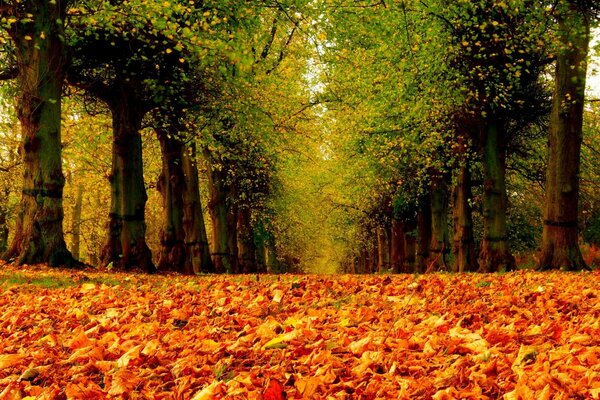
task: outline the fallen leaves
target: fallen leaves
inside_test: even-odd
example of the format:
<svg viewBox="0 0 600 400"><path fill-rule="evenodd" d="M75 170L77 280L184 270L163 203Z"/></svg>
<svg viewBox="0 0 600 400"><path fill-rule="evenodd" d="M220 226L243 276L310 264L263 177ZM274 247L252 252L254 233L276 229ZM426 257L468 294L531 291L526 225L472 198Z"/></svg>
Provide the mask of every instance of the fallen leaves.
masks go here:
<svg viewBox="0 0 600 400"><path fill-rule="evenodd" d="M509 399L582 397L600 399L600 276L598 272L578 274L521 272L502 275L348 276L264 276L258 281L249 276L190 277L60 272L37 266L18 270L23 277L45 274L47 280L54 276L64 284L47 287L26 283L3 283L2 278L18 271L6 265L0 273L0 398L119 398L135 393L138 398L187 398L191 399L244 398L268 400L326 398L334 399L357 398Z"/></svg>

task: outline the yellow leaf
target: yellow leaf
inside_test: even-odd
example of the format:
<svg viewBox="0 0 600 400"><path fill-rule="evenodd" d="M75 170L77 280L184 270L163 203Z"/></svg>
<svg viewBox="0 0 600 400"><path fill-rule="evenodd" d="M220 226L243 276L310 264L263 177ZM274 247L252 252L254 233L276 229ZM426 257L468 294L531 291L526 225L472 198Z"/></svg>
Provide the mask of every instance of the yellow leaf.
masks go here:
<svg viewBox="0 0 600 400"><path fill-rule="evenodd" d="M81 293L86 293L96 288L96 285L93 283L85 283L81 285Z"/></svg>
<svg viewBox="0 0 600 400"><path fill-rule="evenodd" d="M274 338L268 342L263 346L263 349L281 348L287 346L286 342L288 342L296 338L299 332L295 330L288 333L281 335L278 336Z"/></svg>
<svg viewBox="0 0 600 400"><path fill-rule="evenodd" d="M3 354L5 355L0 355L0 370L6 369L19 363L23 356L22 356L18 354Z"/></svg>
<svg viewBox="0 0 600 400"><path fill-rule="evenodd" d="M29 35L27 35L23 38L27 41L31 41L32 39L33 38Z"/></svg>
<svg viewBox="0 0 600 400"><path fill-rule="evenodd" d="M218 393L218 389L220 385L221 381L220 383L217 379L209 385L200 391L195 394L191 399L192 400L209 400L215 398L215 397Z"/></svg>
<svg viewBox="0 0 600 400"><path fill-rule="evenodd" d="M174 51L170 48L168 48L165 50L166 54L169 54L173 52Z"/></svg>
<svg viewBox="0 0 600 400"><path fill-rule="evenodd" d="M282 299L284 294L282 290L275 290L273 296L272 301L278 303L280 303Z"/></svg>

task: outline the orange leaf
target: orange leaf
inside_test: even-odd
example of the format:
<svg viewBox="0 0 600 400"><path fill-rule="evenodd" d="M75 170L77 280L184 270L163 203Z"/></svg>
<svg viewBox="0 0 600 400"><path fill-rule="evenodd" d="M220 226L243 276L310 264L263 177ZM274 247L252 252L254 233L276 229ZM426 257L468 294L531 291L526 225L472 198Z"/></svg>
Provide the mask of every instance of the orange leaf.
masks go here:
<svg viewBox="0 0 600 400"><path fill-rule="evenodd" d="M112 377L112 380L108 394L111 395L119 395L129 393L136 387L140 380L129 370L122 368L117 371Z"/></svg>

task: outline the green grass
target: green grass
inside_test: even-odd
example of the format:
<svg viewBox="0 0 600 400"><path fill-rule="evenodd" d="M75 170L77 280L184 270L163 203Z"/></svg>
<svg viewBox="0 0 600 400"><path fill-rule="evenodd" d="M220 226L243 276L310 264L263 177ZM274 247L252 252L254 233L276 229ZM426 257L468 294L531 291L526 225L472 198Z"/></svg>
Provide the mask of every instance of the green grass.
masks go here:
<svg viewBox="0 0 600 400"><path fill-rule="evenodd" d="M70 277L45 276L33 277L34 278L18 273L13 273L9 275L4 273L0 273L0 287L5 288L9 288L14 286L27 285L34 285L43 288L54 289L70 287L79 285Z"/></svg>
<svg viewBox="0 0 600 400"><path fill-rule="evenodd" d="M75 277L67 275L62 276L55 274L51 275L41 274L38 276L34 276L18 273L14 273L0 272L0 288L7 289L15 286L30 285L48 289L58 289L78 286L84 283L91 283L99 285L104 284L108 286L115 286L119 285L125 287L130 287L132 283L109 277L88 277L84 274L83 278L76 276Z"/></svg>

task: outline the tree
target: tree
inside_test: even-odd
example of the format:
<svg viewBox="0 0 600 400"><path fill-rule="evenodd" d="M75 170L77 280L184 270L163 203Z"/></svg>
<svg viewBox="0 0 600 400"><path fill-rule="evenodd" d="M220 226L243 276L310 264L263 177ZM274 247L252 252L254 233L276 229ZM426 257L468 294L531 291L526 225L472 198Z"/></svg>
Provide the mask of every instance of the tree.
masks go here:
<svg viewBox="0 0 600 400"><path fill-rule="evenodd" d="M65 71L68 64L68 50L64 40L64 23L69 1L32 0L25 2L0 2L0 15L13 43L17 61L19 98L17 112L22 131L23 186L21 203L12 243L2 257L6 260L14 259L17 264L28 264L46 262L53 266L63 265L72 266L75 261L66 247L63 231L63 219L64 213L62 199L65 180L62 171L61 146L61 102Z"/></svg>
<svg viewBox="0 0 600 400"><path fill-rule="evenodd" d="M82 33L72 35L73 63L69 71L69 82L84 89L92 96L106 103L112 114L113 126L113 153L112 170L109 180L111 184L111 207L108 238L101 257L102 264L123 268L139 267L151 271L155 269L149 247L146 242L145 206L147 199L144 183L140 132L144 119L150 111L180 94L182 89L190 80L186 75L190 63L195 67L206 67L217 60L228 49L218 32L212 32L212 28L222 22L217 10L211 9L210 5L195 7L188 7L181 3L157 3L140 0L139 2L103 2L83 13L83 18L72 27ZM210 40L201 41L199 35L210 36Z"/></svg>
<svg viewBox="0 0 600 400"><path fill-rule="evenodd" d="M548 159L546 181L546 198L544 214L544 222L539 267L544 270L550 269L579 270L587 268L580 251L578 241L578 219L580 161L586 76L587 65L586 61L589 45L593 3L582 1L560 1L557 5L555 16L557 21L557 35L559 43L554 76L554 90L550 120L548 147Z"/></svg>

